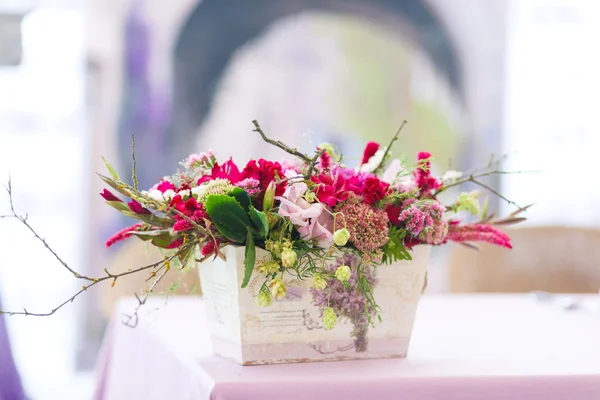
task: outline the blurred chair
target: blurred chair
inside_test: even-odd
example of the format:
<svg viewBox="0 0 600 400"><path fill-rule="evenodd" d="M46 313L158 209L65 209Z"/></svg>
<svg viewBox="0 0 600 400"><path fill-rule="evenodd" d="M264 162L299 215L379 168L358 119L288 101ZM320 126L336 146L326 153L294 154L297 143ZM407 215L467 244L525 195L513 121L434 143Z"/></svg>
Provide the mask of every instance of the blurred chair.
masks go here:
<svg viewBox="0 0 600 400"><path fill-rule="evenodd" d="M164 258L164 254L157 248L149 245L145 242L133 238L124 242L109 260L107 270L115 274L154 263ZM101 306L104 314L109 318L112 313L119 298L125 296L132 296L136 293L141 294L152 285L153 279L146 281L150 276L151 270L120 277L112 288L110 284L104 285L101 295ZM155 288L153 293L158 294L181 295L193 294L197 295L201 293L197 268L193 268L186 272L172 268Z"/></svg>
<svg viewBox="0 0 600 400"><path fill-rule="evenodd" d="M479 252L457 244L452 254L449 269L449 292L527 292L536 290L557 293L598 293L600 286L600 230L570 227L546 226L544 227L526 227L507 230L512 239L513 249L509 250L489 245L481 245Z"/></svg>
<svg viewBox="0 0 600 400"><path fill-rule="evenodd" d="M6 316L0 314L0 400L22 400L26 399L19 374L16 368L13 358L5 322ZM0 310L2 306L0 302Z"/></svg>

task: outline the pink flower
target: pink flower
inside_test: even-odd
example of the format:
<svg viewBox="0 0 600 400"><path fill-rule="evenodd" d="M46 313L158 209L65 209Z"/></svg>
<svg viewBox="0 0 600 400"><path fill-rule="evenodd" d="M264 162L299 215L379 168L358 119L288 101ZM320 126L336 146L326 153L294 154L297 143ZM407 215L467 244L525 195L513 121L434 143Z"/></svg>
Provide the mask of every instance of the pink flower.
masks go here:
<svg viewBox="0 0 600 400"><path fill-rule="evenodd" d="M331 158L330 154L326 151L324 151L321 155L319 161L319 166L322 171L327 172L331 168L332 164ZM317 150L322 150L319 148L317 148Z"/></svg>
<svg viewBox="0 0 600 400"><path fill-rule="evenodd" d="M374 156L377 151L379 150L380 146L381 145L375 142L368 142L365 148L363 153L363 157L361 161L361 165L366 164L372 156Z"/></svg>
<svg viewBox="0 0 600 400"><path fill-rule="evenodd" d="M242 175L239 170L237 166L230 157L230 160L224 163L222 166L217 163L216 162L212 169L210 175L205 175L200 178L197 183L198 186L203 183L219 178L229 180L233 185L243 179Z"/></svg>
<svg viewBox="0 0 600 400"><path fill-rule="evenodd" d="M125 228L121 230L116 233L110 238L107 240L106 245L107 248L120 241L122 241L131 236L131 232L137 230L145 225L143 222L141 222Z"/></svg>
<svg viewBox="0 0 600 400"><path fill-rule="evenodd" d="M99 194L107 201L111 201L122 202L122 200L120 199L110 191L106 189L104 189L102 193Z"/></svg>
<svg viewBox="0 0 600 400"><path fill-rule="evenodd" d="M285 176L284 175L281 165L277 162L273 162L262 159L257 160L250 160L242 172L242 179L252 178L259 181L260 194L258 196L258 200L260 203L268 186L273 180L277 183L275 195L280 196L284 193L286 186L286 181L281 179Z"/></svg>
<svg viewBox="0 0 600 400"><path fill-rule="evenodd" d="M448 233L446 239L447 240L458 242L485 242L511 249L510 237L498 229L490 225L478 224L460 225L453 223L451 223L448 229Z"/></svg>
<svg viewBox="0 0 600 400"><path fill-rule="evenodd" d="M431 154L427 152L419 152L417 156L418 159L417 168L414 173L416 184L419 188L421 192L421 195L427 197L431 196L433 190L439 189L442 185L436 178L431 175L431 162L429 161Z"/></svg>
<svg viewBox="0 0 600 400"><path fill-rule="evenodd" d="M317 184L315 191L320 202L324 203L333 208L337 203L347 200L349 193L362 194L360 178L353 171L353 175L349 175L342 169L337 169L329 174L322 173L321 175L311 177L312 182Z"/></svg>
<svg viewBox="0 0 600 400"><path fill-rule="evenodd" d="M235 185L245 190L250 196L254 196L260 193L260 183L257 179L251 178L247 178L239 182Z"/></svg>
<svg viewBox="0 0 600 400"><path fill-rule="evenodd" d="M132 201L127 203L128 206L130 210L137 214L143 215L146 214L150 214L151 212L147 209L143 207L140 203L133 199L132 200Z"/></svg>
<svg viewBox="0 0 600 400"><path fill-rule="evenodd" d="M278 214L289 219L298 229L299 233L303 239L307 240L316 239L318 247L327 248L331 247L333 239L333 217L318 203L309 203L301 197L307 192L307 185L303 182L299 182L288 186L283 196L275 197L280 203Z"/></svg>
<svg viewBox="0 0 600 400"><path fill-rule="evenodd" d="M337 210L343 219L347 229L350 231L350 242L354 244L358 249L367 252L372 252L382 247L387 243L389 230L388 226L389 220L385 211L373 208L365 203L346 203Z"/></svg>
<svg viewBox="0 0 600 400"><path fill-rule="evenodd" d="M156 188L158 190L162 193L164 193L168 190L170 190L177 191L177 190L176 186L172 183L166 180L164 180L160 182Z"/></svg>

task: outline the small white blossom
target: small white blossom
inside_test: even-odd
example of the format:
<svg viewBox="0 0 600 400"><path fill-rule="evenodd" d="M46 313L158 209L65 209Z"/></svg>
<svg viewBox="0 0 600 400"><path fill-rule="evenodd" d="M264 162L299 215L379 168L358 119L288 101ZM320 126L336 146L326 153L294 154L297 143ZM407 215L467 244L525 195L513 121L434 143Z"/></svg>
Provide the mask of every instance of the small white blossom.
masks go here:
<svg viewBox="0 0 600 400"><path fill-rule="evenodd" d="M162 194L164 199L165 200L169 201L177 194L172 189L168 189Z"/></svg>
<svg viewBox="0 0 600 400"><path fill-rule="evenodd" d="M442 179L443 182L448 182L455 181L459 179L463 176L463 173L459 171L453 170L449 170L443 174Z"/></svg>
<svg viewBox="0 0 600 400"><path fill-rule="evenodd" d="M163 202L164 200L163 194L160 190L154 189L149 192L148 195L151 199L159 202Z"/></svg>
<svg viewBox="0 0 600 400"><path fill-rule="evenodd" d="M364 172L374 172L377 167L379 166L383 159L385 152L385 148L377 151L368 161L368 162L360 166L359 171Z"/></svg>
<svg viewBox="0 0 600 400"><path fill-rule="evenodd" d="M180 191L177 194L181 196L182 199L186 199L187 198L191 195L191 191L188 189Z"/></svg>

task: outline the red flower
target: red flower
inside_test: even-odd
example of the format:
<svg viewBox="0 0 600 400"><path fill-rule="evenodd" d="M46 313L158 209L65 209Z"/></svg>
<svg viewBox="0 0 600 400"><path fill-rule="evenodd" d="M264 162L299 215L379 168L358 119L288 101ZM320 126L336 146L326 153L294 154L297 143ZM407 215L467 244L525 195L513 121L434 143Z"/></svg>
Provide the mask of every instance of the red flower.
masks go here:
<svg viewBox="0 0 600 400"><path fill-rule="evenodd" d="M132 201L127 203L128 206L130 210L137 214L142 214L140 215L146 214L150 214L151 212L147 209L143 207L140 203L133 199L132 200Z"/></svg>
<svg viewBox="0 0 600 400"><path fill-rule="evenodd" d="M211 171L211 175L205 175L200 178L197 183L199 185L202 183L213 180L218 178L223 179L227 179L233 184L237 183L243 179L241 174L237 166L230 157L230 160L221 165L216 162Z"/></svg>
<svg viewBox="0 0 600 400"><path fill-rule="evenodd" d="M104 189L102 193L99 194L107 201L111 201L122 202L122 200L120 199L110 191L106 189Z"/></svg>
<svg viewBox="0 0 600 400"><path fill-rule="evenodd" d="M173 207L187 217L187 219L178 214L174 216L175 222L173 229L176 232L193 229L194 225L188 220L190 220L204 227L204 219L208 217L204 208L203 205L198 203L195 198L191 197L186 201L183 200L180 195L176 195L170 202L170 207Z"/></svg>
<svg viewBox="0 0 600 400"><path fill-rule="evenodd" d="M371 157L375 155L375 153L379 150L380 146L381 145L375 142L368 142L365 148L363 153L363 157L361 163L361 165L367 163Z"/></svg>
<svg viewBox="0 0 600 400"><path fill-rule="evenodd" d="M431 163L429 160L431 154L427 152L419 152L417 156L418 160L416 172L415 170L414 174L416 183L420 190L422 196L427 196L431 195L432 190L436 190L442 186L442 183L437 180L436 178L431 175Z"/></svg>
<svg viewBox="0 0 600 400"><path fill-rule="evenodd" d="M322 171L329 171L329 168L330 170L332 164L330 155L327 151L323 151L323 152L320 157L319 164L320 167ZM317 150L321 150L323 149L317 148Z"/></svg>
<svg viewBox="0 0 600 400"><path fill-rule="evenodd" d="M265 192L270 182L274 181L277 183L275 195L280 197L285 191L286 185L286 181L276 182L284 177L283 171L281 165L277 162L273 162L262 159L258 160L250 160L242 172L242 179L252 178L258 180L259 184L260 193L257 201L261 202Z"/></svg>
<svg viewBox="0 0 600 400"><path fill-rule="evenodd" d="M357 177L353 176L347 179L341 174L338 173L334 175L330 174L319 174L321 175L311 177L312 182L317 184L315 191L319 201L333 207L340 202L345 201L351 192L358 195L362 194Z"/></svg>
<svg viewBox="0 0 600 400"><path fill-rule="evenodd" d="M168 190L178 191L177 190L176 186L172 183L168 181L163 181L157 186L157 190L161 191L162 194Z"/></svg>
<svg viewBox="0 0 600 400"><path fill-rule="evenodd" d="M382 181L375 177L368 177L365 181L363 185L362 193L366 204L372 205L378 202L384 198L388 193L390 185Z"/></svg>
<svg viewBox="0 0 600 400"><path fill-rule="evenodd" d="M174 249L180 247L183 243L184 239L183 238L180 238L176 239L164 248L169 249Z"/></svg>
<svg viewBox="0 0 600 400"><path fill-rule="evenodd" d="M221 242L217 239L215 240L211 240L204 245L201 250L201 255L206 256L211 254L216 253L217 247L220 243Z"/></svg>
<svg viewBox="0 0 600 400"><path fill-rule="evenodd" d="M106 245L107 248L120 241L124 240L132 235L131 234L130 232L135 231L144 226L144 223L140 222L128 227L121 230L116 233L110 238L107 240Z"/></svg>

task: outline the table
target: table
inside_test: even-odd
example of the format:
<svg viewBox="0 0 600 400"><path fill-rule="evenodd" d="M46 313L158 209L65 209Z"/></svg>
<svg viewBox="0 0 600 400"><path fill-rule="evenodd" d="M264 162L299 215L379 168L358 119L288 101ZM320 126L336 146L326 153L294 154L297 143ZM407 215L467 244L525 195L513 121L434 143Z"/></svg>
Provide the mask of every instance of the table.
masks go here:
<svg viewBox="0 0 600 400"><path fill-rule="evenodd" d="M171 298L167 302L157 299L149 306L138 327L132 329L115 320L111 324L106 334L102 359L100 363L97 399L109 400L154 399L168 400L300 399L505 400L555 400L600 399L600 311L581 310L567 311L552 302L539 302L528 294L512 295L425 295L420 303L408 357L404 359L370 360L242 367L210 354L208 333L203 330L204 313L202 300L192 297ZM117 306L121 312L129 312L135 303L126 299Z"/></svg>

